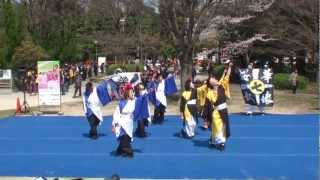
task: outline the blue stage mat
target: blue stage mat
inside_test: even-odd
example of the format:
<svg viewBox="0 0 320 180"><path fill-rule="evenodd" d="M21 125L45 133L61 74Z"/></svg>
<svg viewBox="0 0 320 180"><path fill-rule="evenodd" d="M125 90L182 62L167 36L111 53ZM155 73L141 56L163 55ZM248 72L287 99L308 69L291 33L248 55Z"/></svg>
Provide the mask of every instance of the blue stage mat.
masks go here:
<svg viewBox="0 0 320 180"><path fill-rule="evenodd" d="M209 131L198 130L195 138L191 140L179 139L173 135L181 129L182 123L178 116L166 116L166 122L162 125L151 126L146 130L152 134L146 139L134 138L133 145L136 154L133 159L115 157L111 154L116 149L117 143L111 131L111 117L105 117L105 122L99 127L100 139L91 141L88 137L88 123L84 117L51 116L29 117L11 117L0 120L0 176L16 176L85 177L108 177L115 173L125 178L146 179L180 179L184 178L195 179L224 179L289 180L314 180L318 179L319 145L319 115L283 115L247 116L234 114L230 116L231 128L231 138L228 140L226 150L222 152L208 148Z"/></svg>

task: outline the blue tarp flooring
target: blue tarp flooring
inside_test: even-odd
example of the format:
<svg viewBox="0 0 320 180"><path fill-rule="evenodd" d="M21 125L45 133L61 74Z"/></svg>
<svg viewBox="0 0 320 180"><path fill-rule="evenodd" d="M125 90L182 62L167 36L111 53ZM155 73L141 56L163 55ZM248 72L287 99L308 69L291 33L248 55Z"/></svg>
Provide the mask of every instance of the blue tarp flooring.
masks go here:
<svg viewBox="0 0 320 180"><path fill-rule="evenodd" d="M164 125L151 125L147 130L151 135L145 139L134 138L133 145L135 154L133 159L112 156L117 146L117 142L111 131L111 117L105 117L103 124L98 129L100 136L98 140L92 140L88 138L89 125L84 117L50 116L11 117L0 120L0 176L19 176L80 177L109 177L115 173L125 178L146 179L242 179L273 180L277 179L286 180L314 180L318 179L319 157L319 115L281 115L247 116L235 114L230 115L231 136L226 145L226 150L222 152L208 147L210 132L197 129L197 136L190 140L177 138L173 135L181 130L182 123L178 116L166 116Z"/></svg>

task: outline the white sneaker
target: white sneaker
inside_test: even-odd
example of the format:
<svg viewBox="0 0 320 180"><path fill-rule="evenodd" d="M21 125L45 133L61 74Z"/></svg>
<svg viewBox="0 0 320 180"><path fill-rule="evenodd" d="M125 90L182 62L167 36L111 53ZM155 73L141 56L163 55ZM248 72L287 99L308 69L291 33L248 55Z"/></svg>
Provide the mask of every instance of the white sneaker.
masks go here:
<svg viewBox="0 0 320 180"><path fill-rule="evenodd" d="M254 113L252 111L248 111L247 110L246 115L252 115Z"/></svg>

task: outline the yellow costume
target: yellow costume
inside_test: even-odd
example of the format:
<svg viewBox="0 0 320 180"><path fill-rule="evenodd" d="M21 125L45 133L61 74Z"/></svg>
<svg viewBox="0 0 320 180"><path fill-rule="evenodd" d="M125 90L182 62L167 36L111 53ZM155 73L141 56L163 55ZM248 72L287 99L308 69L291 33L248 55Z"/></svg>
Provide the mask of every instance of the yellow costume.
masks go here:
<svg viewBox="0 0 320 180"><path fill-rule="evenodd" d="M197 92L194 90L190 90L188 91L184 91L182 94L181 100L180 103L180 112L181 112L183 116L184 126L182 130L185 135L189 138L193 137L195 135L196 121L195 121L197 117L197 104L196 106Z"/></svg>
<svg viewBox="0 0 320 180"><path fill-rule="evenodd" d="M208 91L207 98L210 103L213 107L212 120L212 133L211 135L212 139L212 143L215 144L225 143L226 139L230 136L229 122L228 117L227 105L226 102L227 98L230 98L229 83L229 76L224 76L220 79L218 89L216 90L211 89Z"/></svg>
<svg viewBox="0 0 320 180"><path fill-rule="evenodd" d="M229 82L230 76L224 74L221 78L217 89L213 89L209 88L205 85L197 89L199 94L198 98L199 102L204 104L203 102L207 101L208 105L205 108L208 120L211 121L211 127L212 131L211 136L213 145L214 144L220 144L225 143L226 139L230 136L229 122L228 118L228 114L226 100L230 98L230 91ZM205 98L202 96L205 92L206 95Z"/></svg>

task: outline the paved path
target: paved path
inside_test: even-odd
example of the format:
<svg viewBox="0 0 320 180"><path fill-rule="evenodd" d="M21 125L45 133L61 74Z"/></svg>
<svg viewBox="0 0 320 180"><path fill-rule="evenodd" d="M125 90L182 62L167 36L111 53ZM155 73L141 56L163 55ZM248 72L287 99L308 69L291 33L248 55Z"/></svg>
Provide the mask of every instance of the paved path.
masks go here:
<svg viewBox="0 0 320 180"><path fill-rule="evenodd" d="M16 107L17 98L20 98L20 102L22 105L23 101L23 92L12 92L11 90L7 89L0 89L0 110L11 110L16 108ZM82 102L82 99L80 98L72 98L74 90L74 85L71 85L68 93L61 98L63 104L66 103L78 103ZM32 96L27 93L26 94L26 100L29 105L29 106L34 107L38 106L38 95L34 95ZM82 89L83 91L84 89L84 84Z"/></svg>
<svg viewBox="0 0 320 180"><path fill-rule="evenodd" d="M309 94L299 93L295 95L291 94L290 91L277 91L277 89L274 93L275 99L274 97L275 102L274 106L266 109L267 114L268 113L297 114L306 113L319 113L319 111L315 109L312 109L309 101L318 98L316 94ZM83 115L83 111L82 98L72 98L74 90L74 85L71 85L68 93L64 96L62 96L62 112L66 115ZM18 96L20 99L20 103L23 103L23 92L13 92L9 90L5 89L0 89L0 110L14 110L16 107L16 101ZM231 97L232 99L229 104L228 112L235 113L244 112L248 109L244 102L240 88L238 84L231 84ZM179 102L177 98L173 100L169 100L167 111L167 114L179 114ZM26 97L28 104L32 107L38 107L38 95L31 96L27 93ZM104 114L105 115L111 115L116 106L117 102L113 102L102 109ZM177 81L177 86L180 87L180 83L181 82ZM199 79L205 78L205 76L200 76ZM83 86L82 90L84 90L84 86L85 82L83 82Z"/></svg>

